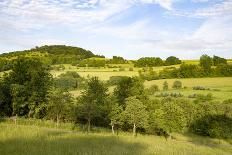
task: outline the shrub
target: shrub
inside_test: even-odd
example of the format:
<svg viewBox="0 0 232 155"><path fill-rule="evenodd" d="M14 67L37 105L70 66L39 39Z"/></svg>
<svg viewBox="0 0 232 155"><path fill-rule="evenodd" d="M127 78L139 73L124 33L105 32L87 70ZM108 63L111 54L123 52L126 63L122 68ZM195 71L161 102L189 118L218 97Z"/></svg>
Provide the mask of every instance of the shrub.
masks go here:
<svg viewBox="0 0 232 155"><path fill-rule="evenodd" d="M193 90L210 90L210 89L203 86L195 86L194 85Z"/></svg>
<svg viewBox="0 0 232 155"><path fill-rule="evenodd" d="M159 89L158 85L155 84L153 85L149 88L148 89L148 93L152 95L153 94L158 91L159 91Z"/></svg>
<svg viewBox="0 0 232 155"><path fill-rule="evenodd" d="M182 84L181 81L175 81L173 84L172 88L177 89L181 89L182 88Z"/></svg>
<svg viewBox="0 0 232 155"><path fill-rule="evenodd" d="M199 134L197 135L208 136L214 138L232 138L232 119L224 115L207 115L205 116L200 118L193 122L190 127L190 130L194 133Z"/></svg>
<svg viewBox="0 0 232 155"><path fill-rule="evenodd" d="M131 67L130 66L129 71L133 71L134 69Z"/></svg>

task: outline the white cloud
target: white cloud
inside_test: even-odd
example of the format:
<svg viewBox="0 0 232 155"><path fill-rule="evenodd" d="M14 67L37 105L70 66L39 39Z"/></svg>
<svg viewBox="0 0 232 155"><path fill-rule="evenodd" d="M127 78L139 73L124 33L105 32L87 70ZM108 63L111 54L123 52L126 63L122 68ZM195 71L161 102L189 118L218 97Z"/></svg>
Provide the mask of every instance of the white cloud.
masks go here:
<svg viewBox="0 0 232 155"><path fill-rule="evenodd" d="M140 0L141 2L146 3L157 4L164 8L168 10L172 10L172 4L175 3L173 2L177 0Z"/></svg>

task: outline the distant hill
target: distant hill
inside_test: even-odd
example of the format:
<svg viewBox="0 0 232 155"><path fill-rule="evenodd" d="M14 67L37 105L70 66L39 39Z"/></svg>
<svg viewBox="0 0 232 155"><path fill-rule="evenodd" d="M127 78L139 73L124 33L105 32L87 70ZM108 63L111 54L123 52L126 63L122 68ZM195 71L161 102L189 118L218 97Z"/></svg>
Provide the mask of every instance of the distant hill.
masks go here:
<svg viewBox="0 0 232 155"><path fill-rule="evenodd" d="M29 53L33 53L38 52L50 54L55 55L75 55L80 57L80 59L84 59L92 57L94 57L97 55L94 55L91 51L83 49L84 48L70 46L60 45L49 45L51 46L46 45L45 46L37 47L30 49L31 50L18 51L6 53L1 54L0 57L10 57L19 56L28 55Z"/></svg>
<svg viewBox="0 0 232 155"><path fill-rule="evenodd" d="M20 51L16 51L7 53L0 54L0 71L9 70L11 67L13 61L19 57L23 56L26 57L35 58L39 58L48 64L52 65L53 64L77 64L82 60L94 57L105 57L103 56L96 55L91 52L91 51L78 47L69 46L61 45L44 45L46 46L36 47L29 50Z"/></svg>

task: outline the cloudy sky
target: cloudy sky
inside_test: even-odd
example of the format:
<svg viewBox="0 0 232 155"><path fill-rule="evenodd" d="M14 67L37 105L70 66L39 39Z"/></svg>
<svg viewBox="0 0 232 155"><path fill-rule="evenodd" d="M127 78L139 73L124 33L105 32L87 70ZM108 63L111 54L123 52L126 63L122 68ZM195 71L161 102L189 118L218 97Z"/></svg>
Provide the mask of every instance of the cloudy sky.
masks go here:
<svg viewBox="0 0 232 155"><path fill-rule="evenodd" d="M218 55L223 57L232 58L232 0L0 0L0 53L31 48L36 46L56 44L62 44L82 47L90 50L98 54L102 54L108 57L115 55L119 55L127 58L134 59L147 56L157 56L164 58L171 55L177 56L183 59L193 59L197 58L204 53L211 55Z"/></svg>

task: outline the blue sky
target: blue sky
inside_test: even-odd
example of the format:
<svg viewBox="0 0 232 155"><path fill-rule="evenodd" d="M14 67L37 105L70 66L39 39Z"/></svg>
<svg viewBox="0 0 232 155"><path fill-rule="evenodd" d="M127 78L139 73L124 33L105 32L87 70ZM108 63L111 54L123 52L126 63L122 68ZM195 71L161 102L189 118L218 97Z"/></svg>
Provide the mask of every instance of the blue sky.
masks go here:
<svg viewBox="0 0 232 155"><path fill-rule="evenodd" d="M58 44L62 44L82 47L90 50L97 54L102 54L108 57L115 55L122 56L129 59L135 59L147 56L154 56L164 58L174 54L182 59L197 59L201 54L217 55L228 58L232 58L232 0L0 0L0 53L11 51L28 49L36 46Z"/></svg>

